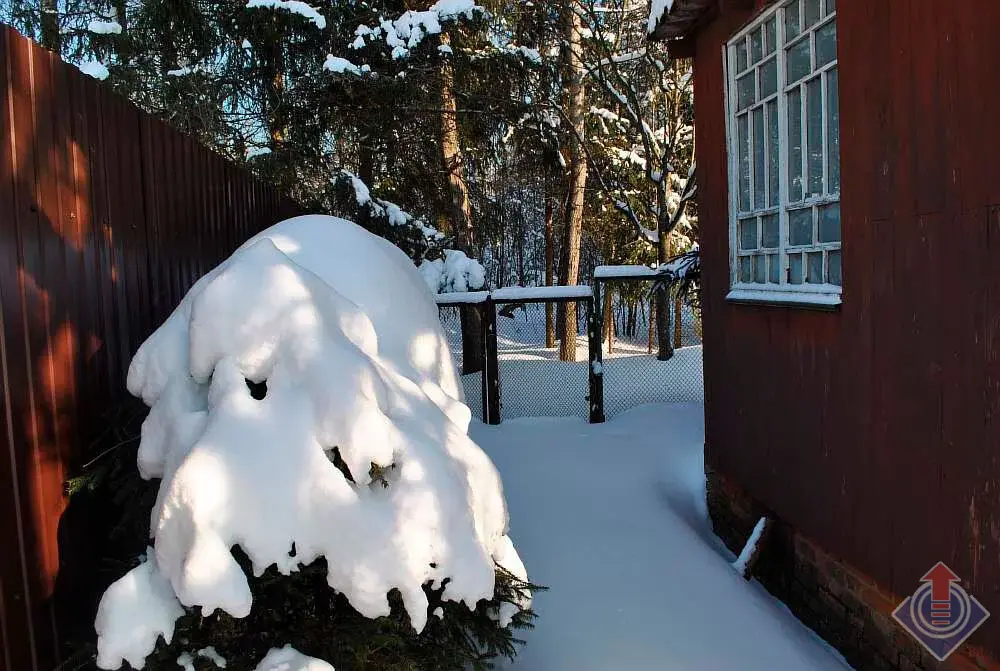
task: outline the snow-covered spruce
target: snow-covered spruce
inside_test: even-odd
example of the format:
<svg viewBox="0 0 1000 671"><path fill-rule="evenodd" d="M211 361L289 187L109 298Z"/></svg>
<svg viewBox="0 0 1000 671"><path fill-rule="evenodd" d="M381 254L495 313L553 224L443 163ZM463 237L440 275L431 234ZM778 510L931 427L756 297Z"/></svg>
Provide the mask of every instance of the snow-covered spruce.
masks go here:
<svg viewBox="0 0 1000 671"><path fill-rule="evenodd" d="M440 34L443 29L442 24L463 17L469 21L479 14L485 14L486 10L473 0L438 0L429 9L422 11L409 10L393 21L383 19L378 26L360 25L355 32L356 39L351 46L356 49L363 48L368 40L384 39L386 45L391 51L392 58L396 60L407 58L412 50L419 46L427 36Z"/></svg>
<svg viewBox="0 0 1000 671"><path fill-rule="evenodd" d="M395 588L415 630L423 630L429 614L424 584L442 589L442 599L474 606L493 597L497 564L524 580L524 568L507 535L507 511L497 469L467 434L470 418L431 296L413 263L397 247L342 219L308 215L284 222L253 238L224 263L198 281L171 316L142 346L130 366L127 388L152 408L143 426L137 464L144 478L162 478L150 523L155 547L148 560L111 586L102 598L96 622L99 667L113 670L126 661L139 670L161 636L169 643L182 607L199 607L205 616L220 608L236 618L247 617L254 603L247 578L230 551L238 544L259 576L272 565L285 575L325 557L328 584L369 619L391 613L387 593ZM266 394L251 394L250 385L266 385Z"/></svg>

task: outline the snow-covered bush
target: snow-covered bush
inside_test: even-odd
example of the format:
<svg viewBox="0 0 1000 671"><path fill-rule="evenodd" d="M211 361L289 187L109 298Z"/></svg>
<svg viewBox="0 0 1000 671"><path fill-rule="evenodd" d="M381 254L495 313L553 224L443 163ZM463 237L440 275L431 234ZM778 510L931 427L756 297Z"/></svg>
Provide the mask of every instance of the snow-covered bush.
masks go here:
<svg viewBox="0 0 1000 671"><path fill-rule="evenodd" d="M436 294L475 291L483 289L486 282L486 272L482 265L474 259L470 259L465 253L457 250L445 250L443 259L426 260L419 266L419 270L431 291Z"/></svg>
<svg viewBox="0 0 1000 671"><path fill-rule="evenodd" d="M410 668L422 648L436 668L456 668L498 654L513 654L513 638L507 626L527 623L529 598L524 568L507 534L507 513L498 471L467 434L470 418L430 293L410 260L393 245L342 219L309 215L286 221L257 236L197 283L165 323L142 346L129 367L128 389L150 407L136 456L142 478L161 479L149 519L153 547L147 559L107 589L96 615L99 667L114 670L126 662L141 670L162 637L169 646L162 657L213 645L224 657L258 655L288 643L343 668L355 668L365 635L375 637L370 650L390 649L401 660L363 668Z"/></svg>

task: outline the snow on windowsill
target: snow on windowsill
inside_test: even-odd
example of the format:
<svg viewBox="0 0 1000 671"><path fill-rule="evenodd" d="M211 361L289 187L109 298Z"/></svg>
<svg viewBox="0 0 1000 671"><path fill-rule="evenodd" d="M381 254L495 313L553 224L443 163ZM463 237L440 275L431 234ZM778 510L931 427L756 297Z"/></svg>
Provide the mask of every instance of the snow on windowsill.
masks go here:
<svg viewBox="0 0 1000 671"><path fill-rule="evenodd" d="M787 291L738 288L731 290L725 300L734 303L763 304L781 306L811 308L830 310L838 309L842 302L840 288L833 285L825 285L811 291Z"/></svg>

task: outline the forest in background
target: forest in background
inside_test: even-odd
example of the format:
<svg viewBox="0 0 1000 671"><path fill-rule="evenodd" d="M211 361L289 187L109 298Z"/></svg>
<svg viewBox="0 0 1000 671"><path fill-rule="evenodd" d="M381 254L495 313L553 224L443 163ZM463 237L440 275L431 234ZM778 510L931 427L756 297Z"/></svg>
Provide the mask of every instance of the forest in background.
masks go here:
<svg viewBox="0 0 1000 671"><path fill-rule="evenodd" d="M664 45L647 41L649 6L647 0L368 0L0 0L0 19L60 55L142 107L288 192L309 209L345 216L396 242L419 264L436 263L441 269L438 291L459 291L482 286L569 284L588 281L593 268L601 264L662 263L697 246L692 73L689 61L669 59ZM570 304L566 314L549 314L549 345L561 340L564 359L576 355L567 335L578 320ZM605 301L605 325L614 328L613 310L620 310L624 326L647 300L638 287L632 294ZM671 355L670 320L661 317L680 308L663 293L655 300L661 358Z"/></svg>

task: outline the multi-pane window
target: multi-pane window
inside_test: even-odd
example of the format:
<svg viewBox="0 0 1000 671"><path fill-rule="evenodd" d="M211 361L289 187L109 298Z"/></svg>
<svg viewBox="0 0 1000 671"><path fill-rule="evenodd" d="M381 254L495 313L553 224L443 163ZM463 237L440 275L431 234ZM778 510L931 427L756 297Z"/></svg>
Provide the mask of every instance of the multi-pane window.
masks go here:
<svg viewBox="0 0 1000 671"><path fill-rule="evenodd" d="M768 291L839 296L841 283L840 152L835 0L790 0L761 16L727 45L732 210L731 240L734 290Z"/></svg>

